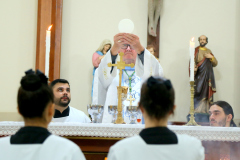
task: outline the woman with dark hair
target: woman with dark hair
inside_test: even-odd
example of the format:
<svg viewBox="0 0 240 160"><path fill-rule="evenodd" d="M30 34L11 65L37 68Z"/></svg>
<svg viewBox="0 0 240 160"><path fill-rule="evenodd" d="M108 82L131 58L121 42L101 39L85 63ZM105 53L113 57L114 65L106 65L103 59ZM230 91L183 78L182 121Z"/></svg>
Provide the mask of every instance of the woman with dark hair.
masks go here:
<svg viewBox="0 0 240 160"><path fill-rule="evenodd" d="M219 101L212 103L209 110L209 116L210 126L228 127L236 127L236 125L234 121L233 122L234 115L232 107L227 102L223 101Z"/></svg>
<svg viewBox="0 0 240 160"><path fill-rule="evenodd" d="M120 141L110 148L110 151L108 156L108 160L130 160L134 159L141 160L153 160L157 159L166 160L204 160L204 149L202 146L201 141L193 137L186 135L179 135L168 129L167 126L168 119L174 112L175 107L174 102L175 97L174 90L170 81L159 77L157 78L151 77L142 85L141 92L141 96L139 106L142 112L145 122L145 129L142 130L139 135L129 138Z"/></svg>
<svg viewBox="0 0 240 160"><path fill-rule="evenodd" d="M21 85L19 88L17 97L18 109L19 114L23 117L25 125L14 135L8 137L0 138L0 153L1 159L14 160L18 159L31 160L35 159L48 160L52 160L54 159L61 160L65 159L74 160L80 159L85 160L85 158L83 154L78 146L72 142L64 138L57 136L51 134L47 129L48 125L51 121L54 114L54 110L53 95L52 89L48 86L47 82L48 78L44 74L38 70L36 73L31 70L25 71L26 75L21 79Z"/></svg>

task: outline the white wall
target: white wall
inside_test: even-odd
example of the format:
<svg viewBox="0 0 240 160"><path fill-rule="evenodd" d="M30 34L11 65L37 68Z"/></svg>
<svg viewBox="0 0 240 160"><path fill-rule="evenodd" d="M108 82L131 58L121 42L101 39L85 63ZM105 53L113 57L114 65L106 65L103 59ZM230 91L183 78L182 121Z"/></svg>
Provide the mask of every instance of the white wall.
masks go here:
<svg viewBox="0 0 240 160"><path fill-rule="evenodd" d="M190 102L189 97L190 97L188 72L189 56L189 42L192 36L196 38L195 42L198 46L197 38L204 33L209 39L207 47L211 49L213 53L218 60L219 64L214 69L217 93L214 96L214 101L219 100L224 100L230 103L234 110L236 119L240 119L240 114L235 114L240 112L238 105L240 101L239 98L239 93L237 85L239 82L239 66L238 62L239 58L239 54L237 54L237 49L239 42L239 2L236 0L229 1L221 0L199 0L195 1L189 0L165 0L163 3L163 8L161 13L160 34L160 60L165 72L165 76L173 81L176 92L176 99L177 109L175 115L171 120L185 121L189 108Z"/></svg>
<svg viewBox="0 0 240 160"><path fill-rule="evenodd" d="M113 36L118 33L118 24L121 19L128 18L132 20L135 25L135 29L133 33L139 36L143 45L145 46L147 42L146 35L147 37L147 1L131 0L132 1L124 0L103 0L99 1L93 0L63 0L63 15L62 22L63 20L62 33L61 72L60 77L70 80L72 100L70 105L74 107L82 110L87 114L87 104L91 103L92 72L93 68L92 61L92 55L96 50L104 39L109 38L113 43Z"/></svg>
<svg viewBox="0 0 240 160"><path fill-rule="evenodd" d="M240 29L239 31L240 25L239 21L240 19L240 11L239 9L240 5L240 1L237 0L235 4L235 12L236 16L234 17L236 25L235 26L235 33L236 35L234 37L234 53L233 58L234 56L234 63L233 61L234 67L234 73L233 71L234 77L234 83L233 81L234 86L233 86L234 88L232 92L230 92L230 96L233 96L234 100L233 106L234 108L235 115L234 115L236 119L240 119L240 106L239 108L240 101L240 97L239 99L240 93L240 88L239 90L240 84L240 67L239 63L240 57L239 51L240 39ZM228 84L227 82L226 84Z"/></svg>
<svg viewBox="0 0 240 160"><path fill-rule="evenodd" d="M17 120L22 119L18 115L16 110L17 104L17 91L20 84L20 78L24 75L24 71L30 68L35 68L36 47L37 15L37 0L0 0L0 54L1 55L0 62L0 68L1 72L0 77L0 95L1 99L0 112L0 120Z"/></svg>

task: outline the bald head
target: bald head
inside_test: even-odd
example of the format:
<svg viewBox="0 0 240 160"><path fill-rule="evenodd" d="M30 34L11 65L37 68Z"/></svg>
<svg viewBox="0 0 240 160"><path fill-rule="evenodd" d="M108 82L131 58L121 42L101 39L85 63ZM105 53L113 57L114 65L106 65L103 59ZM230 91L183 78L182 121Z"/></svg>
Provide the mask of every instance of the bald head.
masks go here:
<svg viewBox="0 0 240 160"><path fill-rule="evenodd" d="M205 47L208 42L208 38L204 35L201 35L198 39L199 43L201 47Z"/></svg>

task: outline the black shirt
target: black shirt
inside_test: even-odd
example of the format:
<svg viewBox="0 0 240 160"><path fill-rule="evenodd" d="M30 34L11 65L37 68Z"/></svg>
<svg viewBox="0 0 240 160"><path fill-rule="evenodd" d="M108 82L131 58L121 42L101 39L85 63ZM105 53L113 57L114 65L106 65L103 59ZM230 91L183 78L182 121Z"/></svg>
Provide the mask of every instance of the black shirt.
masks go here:
<svg viewBox="0 0 240 160"><path fill-rule="evenodd" d="M69 115L70 110L69 105L62 113L58 110L55 109L55 111L54 118L58 118L70 116Z"/></svg>
<svg viewBox="0 0 240 160"><path fill-rule="evenodd" d="M143 129L140 133L141 138L148 144L178 144L178 140L176 134L170 130L166 127L152 127L154 128L149 128Z"/></svg>
<svg viewBox="0 0 240 160"><path fill-rule="evenodd" d="M11 136L10 141L11 144L42 144L47 138L47 137L51 135L51 134L46 128L38 127L32 127L28 126L30 127L23 127L19 130L15 133L17 134Z"/></svg>

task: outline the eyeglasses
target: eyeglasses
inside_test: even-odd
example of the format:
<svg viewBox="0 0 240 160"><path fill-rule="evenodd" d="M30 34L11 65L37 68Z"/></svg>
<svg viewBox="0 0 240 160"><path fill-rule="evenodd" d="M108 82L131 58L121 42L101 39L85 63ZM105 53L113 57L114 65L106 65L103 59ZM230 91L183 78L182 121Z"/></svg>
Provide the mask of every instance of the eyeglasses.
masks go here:
<svg viewBox="0 0 240 160"><path fill-rule="evenodd" d="M129 45L130 49L134 49L128 44L123 44L121 48L122 49L127 49Z"/></svg>

